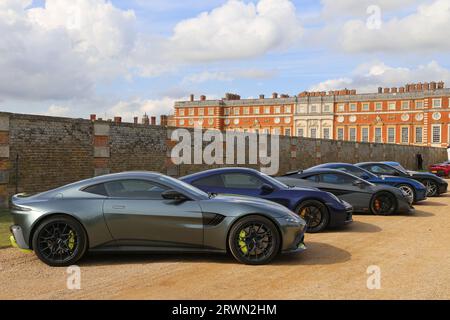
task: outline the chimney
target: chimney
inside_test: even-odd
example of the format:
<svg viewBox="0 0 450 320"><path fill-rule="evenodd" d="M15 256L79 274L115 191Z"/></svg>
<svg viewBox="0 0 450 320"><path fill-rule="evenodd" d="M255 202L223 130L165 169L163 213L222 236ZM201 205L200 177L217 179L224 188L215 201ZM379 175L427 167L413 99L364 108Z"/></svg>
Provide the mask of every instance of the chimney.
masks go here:
<svg viewBox="0 0 450 320"><path fill-rule="evenodd" d="M277 99L278 97L278 93L274 92L272 95L272 99Z"/></svg>
<svg viewBox="0 0 450 320"><path fill-rule="evenodd" d="M193 102L195 97L194 94L190 94L190 102Z"/></svg>
<svg viewBox="0 0 450 320"><path fill-rule="evenodd" d="M142 119L142 124L147 125L149 125L149 118L146 113L145 115L144 113L144 115Z"/></svg>
<svg viewBox="0 0 450 320"><path fill-rule="evenodd" d="M168 126L168 116L166 115L161 115L160 118L160 125L163 126Z"/></svg>
<svg viewBox="0 0 450 320"><path fill-rule="evenodd" d="M378 88L378 92L379 94L383 93L383 88L381 87Z"/></svg>
<svg viewBox="0 0 450 320"><path fill-rule="evenodd" d="M434 90L433 91L437 89L437 86L436 81L435 83L434 81L430 83L430 90Z"/></svg>
<svg viewBox="0 0 450 320"><path fill-rule="evenodd" d="M138 117L134 117L134 124L138 124Z"/></svg>
<svg viewBox="0 0 450 320"><path fill-rule="evenodd" d="M430 90L430 84L427 82L426 81L423 85L423 90L427 91Z"/></svg>
<svg viewBox="0 0 450 320"><path fill-rule="evenodd" d="M206 96L205 95L201 95L200 97L200 101L205 101L206 100Z"/></svg>
<svg viewBox="0 0 450 320"><path fill-rule="evenodd" d="M405 87L400 87L399 90L400 93L404 93L405 91Z"/></svg>
<svg viewBox="0 0 450 320"><path fill-rule="evenodd" d="M398 92L398 88L397 87L393 87L392 89L391 87L391 92L393 93L397 93Z"/></svg>
<svg viewBox="0 0 450 320"><path fill-rule="evenodd" d="M356 95L357 93L358 92L354 89L352 90L351 91L351 95Z"/></svg>
<svg viewBox="0 0 450 320"><path fill-rule="evenodd" d="M91 122L92 121L96 121L96 116L97 118L96 114L91 114L90 117Z"/></svg>
<svg viewBox="0 0 450 320"><path fill-rule="evenodd" d="M116 117L118 116L114 117L114 121L116 124L120 124L122 122L122 118L120 117Z"/></svg>
<svg viewBox="0 0 450 320"><path fill-rule="evenodd" d="M438 89L444 89L445 83L442 81L441 80L438 84Z"/></svg>
<svg viewBox="0 0 450 320"><path fill-rule="evenodd" d="M384 92L385 94L390 93L390 89L388 88L384 88Z"/></svg>
<svg viewBox="0 0 450 320"><path fill-rule="evenodd" d="M153 116L151 118L151 125L156 125L156 118L157 117Z"/></svg>
<svg viewBox="0 0 450 320"><path fill-rule="evenodd" d="M259 99L263 100L264 98L265 100L265 95L264 94L260 94L259 97Z"/></svg>

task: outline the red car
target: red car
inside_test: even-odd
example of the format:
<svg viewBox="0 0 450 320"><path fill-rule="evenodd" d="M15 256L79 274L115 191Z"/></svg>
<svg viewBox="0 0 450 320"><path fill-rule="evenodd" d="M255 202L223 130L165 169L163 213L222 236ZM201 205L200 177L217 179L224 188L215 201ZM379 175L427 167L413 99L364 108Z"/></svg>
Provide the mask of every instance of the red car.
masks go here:
<svg viewBox="0 0 450 320"><path fill-rule="evenodd" d="M443 176L446 177L450 176L450 161L447 161L439 164L435 164L430 166L429 169L430 172L439 176Z"/></svg>

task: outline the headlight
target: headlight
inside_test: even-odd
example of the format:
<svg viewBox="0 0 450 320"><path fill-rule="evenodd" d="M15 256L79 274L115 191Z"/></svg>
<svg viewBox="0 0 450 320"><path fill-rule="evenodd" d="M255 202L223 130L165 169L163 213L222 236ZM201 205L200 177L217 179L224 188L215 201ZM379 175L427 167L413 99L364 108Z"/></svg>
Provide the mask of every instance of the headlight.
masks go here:
<svg viewBox="0 0 450 320"><path fill-rule="evenodd" d="M301 222L300 218L288 217L286 217L285 220L289 223L291 223L296 224Z"/></svg>

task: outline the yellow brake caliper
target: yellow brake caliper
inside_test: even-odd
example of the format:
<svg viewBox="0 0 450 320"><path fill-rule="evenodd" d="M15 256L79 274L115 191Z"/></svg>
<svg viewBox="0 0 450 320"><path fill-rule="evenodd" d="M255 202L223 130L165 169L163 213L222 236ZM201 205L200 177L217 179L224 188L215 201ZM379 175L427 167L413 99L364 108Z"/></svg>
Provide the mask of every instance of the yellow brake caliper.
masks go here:
<svg viewBox="0 0 450 320"><path fill-rule="evenodd" d="M68 246L71 251L74 249L75 245L75 236L73 232L74 231L70 231L69 236L69 241Z"/></svg>
<svg viewBox="0 0 450 320"><path fill-rule="evenodd" d="M248 252L248 249L245 240L246 236L246 232L243 230L242 230L239 235L239 243L238 241L241 251L245 254L249 253Z"/></svg>

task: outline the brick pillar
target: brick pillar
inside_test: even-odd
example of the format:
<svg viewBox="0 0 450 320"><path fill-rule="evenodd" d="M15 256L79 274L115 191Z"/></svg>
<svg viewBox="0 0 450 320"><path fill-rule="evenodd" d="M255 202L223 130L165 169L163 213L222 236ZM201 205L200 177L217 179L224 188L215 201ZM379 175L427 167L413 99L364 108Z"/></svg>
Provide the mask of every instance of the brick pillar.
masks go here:
<svg viewBox="0 0 450 320"><path fill-rule="evenodd" d="M109 164L110 156L110 148L109 144L110 140L110 124L106 123L94 123L94 139L93 143L94 153L94 175L97 176L111 173Z"/></svg>
<svg viewBox="0 0 450 320"><path fill-rule="evenodd" d="M9 116L3 114L0 118L0 208L7 208L9 205L9 198L10 196L8 188L10 171L10 158L9 135Z"/></svg>

